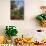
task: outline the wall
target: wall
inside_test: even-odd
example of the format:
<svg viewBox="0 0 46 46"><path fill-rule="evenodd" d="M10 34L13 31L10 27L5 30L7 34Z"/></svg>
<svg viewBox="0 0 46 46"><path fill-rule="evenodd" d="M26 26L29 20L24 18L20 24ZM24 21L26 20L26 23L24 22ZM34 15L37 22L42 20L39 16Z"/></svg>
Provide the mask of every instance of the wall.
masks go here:
<svg viewBox="0 0 46 46"><path fill-rule="evenodd" d="M0 34L4 34L4 30L6 25L15 25L17 27L18 31L19 31L18 36L21 36L23 34L25 36L31 36L31 34L36 34L36 29L42 29L46 30L45 28L39 27L38 23L36 22L35 17L36 15L41 13L40 6L45 5L46 5L46 0L24 0L25 2L25 8L24 6L25 10L24 20L10 20L10 0L0 0Z"/></svg>

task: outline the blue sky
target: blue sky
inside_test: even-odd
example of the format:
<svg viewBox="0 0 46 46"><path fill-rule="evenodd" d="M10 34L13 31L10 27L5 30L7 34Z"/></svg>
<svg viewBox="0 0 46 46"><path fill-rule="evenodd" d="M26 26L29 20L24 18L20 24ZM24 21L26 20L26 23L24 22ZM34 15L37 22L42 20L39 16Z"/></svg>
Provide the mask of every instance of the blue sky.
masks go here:
<svg viewBox="0 0 46 46"><path fill-rule="evenodd" d="M22 6L24 5L24 0L16 0L16 4L21 7Z"/></svg>
<svg viewBox="0 0 46 46"><path fill-rule="evenodd" d="M15 1L15 4L20 7L24 5L24 0L12 0L10 1Z"/></svg>

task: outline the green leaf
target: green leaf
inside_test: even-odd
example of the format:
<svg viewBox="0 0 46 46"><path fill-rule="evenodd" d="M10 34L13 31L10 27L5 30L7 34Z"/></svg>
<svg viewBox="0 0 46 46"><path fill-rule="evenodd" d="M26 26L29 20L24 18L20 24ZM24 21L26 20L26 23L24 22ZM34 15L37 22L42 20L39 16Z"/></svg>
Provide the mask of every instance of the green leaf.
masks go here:
<svg viewBox="0 0 46 46"><path fill-rule="evenodd" d="M46 19L46 14L45 16L45 21Z"/></svg>
<svg viewBox="0 0 46 46"><path fill-rule="evenodd" d="M7 28L6 29L6 33L5 31L6 36L10 37L15 36L16 36L18 32L15 26L6 26Z"/></svg>
<svg viewBox="0 0 46 46"><path fill-rule="evenodd" d="M39 15L35 18L40 21L44 20L44 18L40 15Z"/></svg>

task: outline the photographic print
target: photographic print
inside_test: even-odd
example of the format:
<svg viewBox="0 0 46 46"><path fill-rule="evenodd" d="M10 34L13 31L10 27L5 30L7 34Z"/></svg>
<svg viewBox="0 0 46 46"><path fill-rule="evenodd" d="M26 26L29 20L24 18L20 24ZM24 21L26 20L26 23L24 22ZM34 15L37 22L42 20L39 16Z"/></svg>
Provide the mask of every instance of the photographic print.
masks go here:
<svg viewBox="0 0 46 46"><path fill-rule="evenodd" d="M10 13L11 11L10 19L13 20L23 20L24 18L24 0L11 0L11 6L10 11L11 9Z"/></svg>

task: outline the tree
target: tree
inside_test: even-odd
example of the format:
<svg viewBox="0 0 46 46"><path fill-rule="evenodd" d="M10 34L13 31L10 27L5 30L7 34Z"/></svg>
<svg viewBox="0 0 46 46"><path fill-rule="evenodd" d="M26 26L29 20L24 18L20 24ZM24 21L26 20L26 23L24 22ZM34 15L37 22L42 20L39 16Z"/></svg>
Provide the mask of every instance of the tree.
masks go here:
<svg viewBox="0 0 46 46"><path fill-rule="evenodd" d="M13 9L17 7L16 3L15 5L16 2L15 1L11 1L11 9Z"/></svg>
<svg viewBox="0 0 46 46"><path fill-rule="evenodd" d="M22 6L19 10L19 15L22 16L24 15L24 6Z"/></svg>

